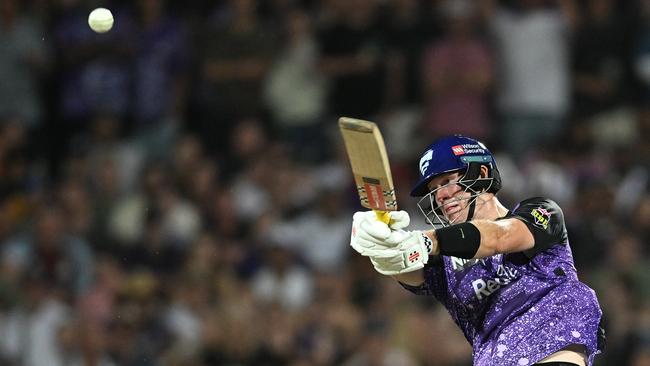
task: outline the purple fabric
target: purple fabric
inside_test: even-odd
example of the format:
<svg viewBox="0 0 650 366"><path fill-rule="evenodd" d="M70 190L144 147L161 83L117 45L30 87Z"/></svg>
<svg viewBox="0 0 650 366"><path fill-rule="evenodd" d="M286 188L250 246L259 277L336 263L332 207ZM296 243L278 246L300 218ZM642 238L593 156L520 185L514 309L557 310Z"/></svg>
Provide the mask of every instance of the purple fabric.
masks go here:
<svg viewBox="0 0 650 366"><path fill-rule="evenodd" d="M434 296L445 305L453 319L460 327L473 348L474 365L530 365L571 344L581 344L586 346L590 366L596 353L600 353L597 336L602 313L593 290L578 280L570 248L568 243L559 243L529 259L522 253L498 255L480 260L466 260L442 256L437 263L430 262L425 269L425 283L418 287L402 285L416 294Z"/></svg>

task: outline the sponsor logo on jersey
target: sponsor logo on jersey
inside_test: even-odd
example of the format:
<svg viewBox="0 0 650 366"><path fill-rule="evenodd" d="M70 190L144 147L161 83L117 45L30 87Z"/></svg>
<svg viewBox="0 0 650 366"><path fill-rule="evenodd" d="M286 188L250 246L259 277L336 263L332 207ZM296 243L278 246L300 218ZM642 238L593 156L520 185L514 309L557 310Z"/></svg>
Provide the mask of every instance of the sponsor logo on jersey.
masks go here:
<svg viewBox="0 0 650 366"><path fill-rule="evenodd" d="M491 295L499 289L517 279L519 275L518 271L514 268L510 268L503 265L498 265L497 270L496 277L489 279L478 279L472 282L473 289L478 300L481 300Z"/></svg>
<svg viewBox="0 0 650 366"><path fill-rule="evenodd" d="M540 206L532 210L531 213L534 219L534 224L546 230L548 227L550 221L551 213L547 210L544 208Z"/></svg>
<svg viewBox="0 0 650 366"><path fill-rule="evenodd" d="M455 272L459 272L464 270L480 262L484 264L484 259L466 259L454 257L453 256L449 258L452 265L452 267Z"/></svg>

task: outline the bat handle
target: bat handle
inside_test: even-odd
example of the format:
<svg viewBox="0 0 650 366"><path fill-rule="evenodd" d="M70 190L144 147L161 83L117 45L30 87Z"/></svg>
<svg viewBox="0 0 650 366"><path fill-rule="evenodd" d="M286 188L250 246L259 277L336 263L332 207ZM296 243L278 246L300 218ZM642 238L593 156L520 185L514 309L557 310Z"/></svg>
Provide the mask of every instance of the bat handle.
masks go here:
<svg viewBox="0 0 650 366"><path fill-rule="evenodd" d="M383 222L388 225L390 222L391 217L390 216L389 212L387 211L374 210L377 220Z"/></svg>

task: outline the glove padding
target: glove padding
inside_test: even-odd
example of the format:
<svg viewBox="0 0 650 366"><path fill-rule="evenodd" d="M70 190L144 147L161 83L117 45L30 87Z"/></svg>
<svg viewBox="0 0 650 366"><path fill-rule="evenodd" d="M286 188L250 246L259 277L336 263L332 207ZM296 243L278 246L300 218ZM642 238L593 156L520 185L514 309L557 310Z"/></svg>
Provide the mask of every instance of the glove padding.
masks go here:
<svg viewBox="0 0 650 366"><path fill-rule="evenodd" d="M420 231L406 231L400 230L398 231L393 231L389 237L383 242L390 244L395 243L395 246L376 255L369 255L375 269L380 273L386 275L394 275L411 272L422 269L428 261L429 255L429 249L425 243L425 239L424 234Z"/></svg>
<svg viewBox="0 0 650 366"><path fill-rule="evenodd" d="M353 225L350 245L359 253L370 258L375 269L380 273L386 275L395 275L419 270L427 263L430 249L425 243L426 239L421 231L407 231L401 230L410 224L410 219L408 213L404 211L398 211L390 212L391 219L389 225L377 220L375 213L371 211L355 213L353 217Z"/></svg>
<svg viewBox="0 0 650 366"><path fill-rule="evenodd" d="M381 242L390 236L392 230L399 230L408 226L410 222L409 214L405 211L393 211L389 212L390 218L389 226L378 220L376 214L372 211L363 211L354 213L350 245L359 253L366 256L379 253L383 250L396 245L395 243L385 242Z"/></svg>

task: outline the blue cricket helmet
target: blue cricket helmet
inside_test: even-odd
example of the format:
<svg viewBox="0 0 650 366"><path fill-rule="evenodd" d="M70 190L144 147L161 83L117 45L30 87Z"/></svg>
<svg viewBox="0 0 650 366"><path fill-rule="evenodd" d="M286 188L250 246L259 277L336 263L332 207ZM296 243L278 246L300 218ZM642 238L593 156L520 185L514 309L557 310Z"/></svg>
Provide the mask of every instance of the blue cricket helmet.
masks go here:
<svg viewBox="0 0 650 366"><path fill-rule="evenodd" d="M467 171L461 181L474 181L473 187L479 189L485 189L489 192L496 193L501 187L501 178L493 155L482 142L462 135L453 135L439 138L426 148L419 161L420 178L411 192L411 196L418 197L425 196L429 191L427 185L433 178L442 174L458 171ZM488 169L488 180L479 180L480 165L485 165Z"/></svg>

